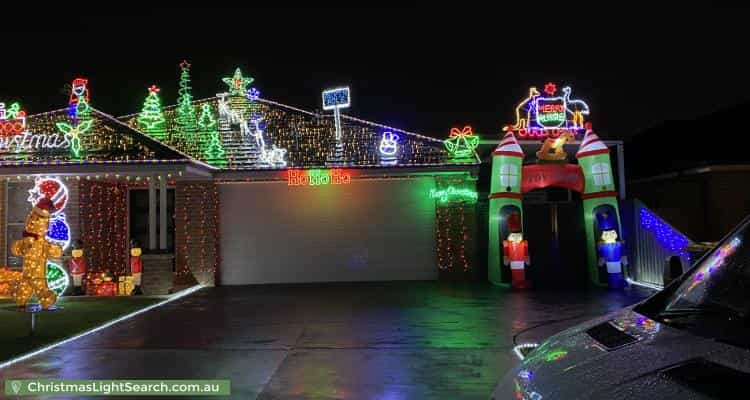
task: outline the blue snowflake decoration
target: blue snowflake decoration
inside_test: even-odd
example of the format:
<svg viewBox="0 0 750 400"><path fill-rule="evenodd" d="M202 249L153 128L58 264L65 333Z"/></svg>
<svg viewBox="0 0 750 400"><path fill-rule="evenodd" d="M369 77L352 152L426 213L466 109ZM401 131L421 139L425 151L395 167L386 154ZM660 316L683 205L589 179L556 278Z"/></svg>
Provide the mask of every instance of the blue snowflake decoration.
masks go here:
<svg viewBox="0 0 750 400"><path fill-rule="evenodd" d="M260 92L257 88L253 87L252 87L247 90L247 97L248 101L253 102L255 102L260 96Z"/></svg>

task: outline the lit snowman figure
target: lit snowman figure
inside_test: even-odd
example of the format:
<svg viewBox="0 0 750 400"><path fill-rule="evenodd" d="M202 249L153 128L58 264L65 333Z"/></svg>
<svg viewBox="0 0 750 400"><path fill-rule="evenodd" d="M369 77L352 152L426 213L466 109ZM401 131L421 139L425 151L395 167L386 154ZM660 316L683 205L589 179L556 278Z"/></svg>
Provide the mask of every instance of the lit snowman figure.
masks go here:
<svg viewBox="0 0 750 400"><path fill-rule="evenodd" d="M400 140L400 136L390 131L385 131L387 132L383 132L379 146L379 150L381 158L381 162L384 164L396 164L396 155L398 151L398 141Z"/></svg>

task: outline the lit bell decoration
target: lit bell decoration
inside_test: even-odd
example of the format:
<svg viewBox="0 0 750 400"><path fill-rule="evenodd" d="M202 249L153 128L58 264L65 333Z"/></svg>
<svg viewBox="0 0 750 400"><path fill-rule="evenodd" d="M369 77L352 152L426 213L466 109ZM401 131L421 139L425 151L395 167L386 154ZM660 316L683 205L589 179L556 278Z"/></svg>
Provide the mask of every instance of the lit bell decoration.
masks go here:
<svg viewBox="0 0 750 400"><path fill-rule="evenodd" d="M460 129L456 128L452 128L449 135L449 138L445 140L445 146L447 150L452 156L454 158L467 158L472 156L479 143L479 136L474 136L472 127L467 125Z"/></svg>

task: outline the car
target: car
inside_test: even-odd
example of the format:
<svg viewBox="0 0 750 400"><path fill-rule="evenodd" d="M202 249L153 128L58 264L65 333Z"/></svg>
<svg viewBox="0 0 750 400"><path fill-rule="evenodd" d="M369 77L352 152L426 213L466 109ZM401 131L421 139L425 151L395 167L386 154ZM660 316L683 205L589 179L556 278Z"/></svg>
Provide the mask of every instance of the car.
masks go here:
<svg viewBox="0 0 750 400"><path fill-rule="evenodd" d="M492 392L492 399L542 400L553 399L688 399L749 398L747 387L750 382L750 243L750 216L710 251L703 255L688 271L659 292L637 304L578 325L554 335L526 354L520 364L505 375Z"/></svg>

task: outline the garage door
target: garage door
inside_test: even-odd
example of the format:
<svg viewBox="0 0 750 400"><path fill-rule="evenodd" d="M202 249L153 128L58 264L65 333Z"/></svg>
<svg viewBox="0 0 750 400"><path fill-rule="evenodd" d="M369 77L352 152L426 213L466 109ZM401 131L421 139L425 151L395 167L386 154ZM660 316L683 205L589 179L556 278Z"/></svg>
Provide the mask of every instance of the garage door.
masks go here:
<svg viewBox="0 0 750 400"><path fill-rule="evenodd" d="M383 180L354 180L350 184L311 186L289 186L285 182L229 183L220 185L221 216L221 262L220 283L226 285L336 281L413 280L437 279L437 267L435 251L435 204L428 194L434 186L434 178Z"/></svg>

